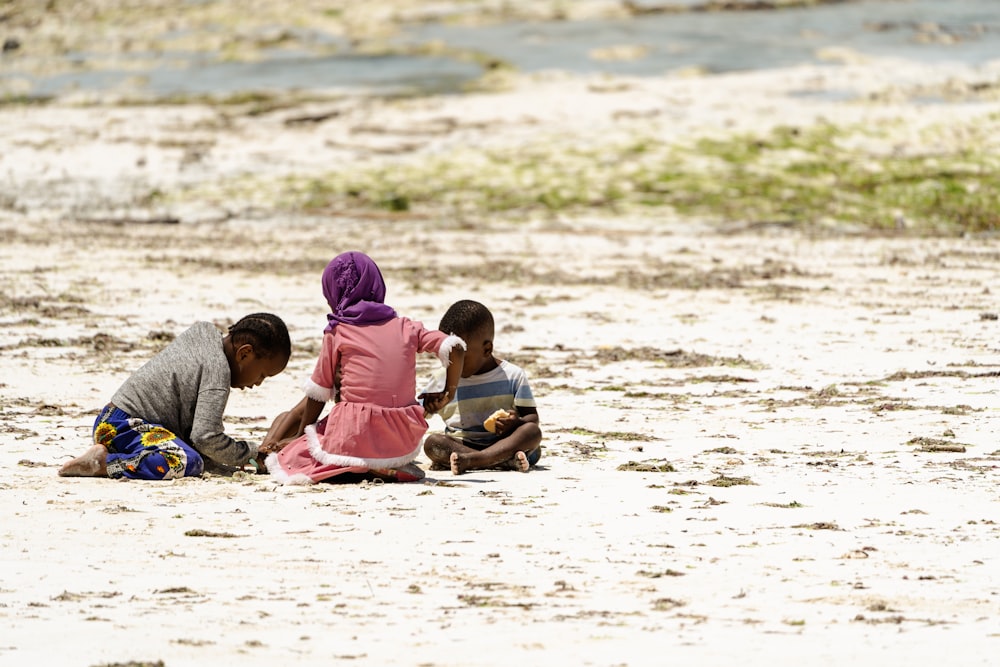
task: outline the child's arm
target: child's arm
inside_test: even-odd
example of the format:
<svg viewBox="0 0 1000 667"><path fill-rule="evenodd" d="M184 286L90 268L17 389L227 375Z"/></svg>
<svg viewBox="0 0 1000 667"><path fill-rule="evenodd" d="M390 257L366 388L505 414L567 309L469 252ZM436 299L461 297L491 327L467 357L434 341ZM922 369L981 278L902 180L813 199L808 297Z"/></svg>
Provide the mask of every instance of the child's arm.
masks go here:
<svg viewBox="0 0 1000 667"><path fill-rule="evenodd" d="M528 407L516 406L515 408L518 417L519 417L524 421L538 423L539 421L537 409L533 407Z"/></svg>
<svg viewBox="0 0 1000 667"><path fill-rule="evenodd" d="M536 407L529 407L515 406L516 414L505 418L501 417L496 420L496 433L501 436L507 435L515 430L521 425L525 423L530 423L539 424L539 418Z"/></svg>
<svg viewBox="0 0 1000 667"><path fill-rule="evenodd" d="M203 456L219 464L237 467L243 465L257 454L257 447L246 441L236 440L225 433L223 419L228 396L228 391L208 389L199 392L190 437L190 444Z"/></svg>
<svg viewBox="0 0 1000 667"><path fill-rule="evenodd" d="M300 436L304 433L305 427L316 422L325 404L308 397L303 397L298 404L288 411L282 413L276 418L264 439L260 449L261 454L267 454L281 449L287 442Z"/></svg>
<svg viewBox="0 0 1000 667"><path fill-rule="evenodd" d="M429 415L439 411L454 399L464 366L465 350L463 346L454 345L450 351L444 391L420 394L423 401L425 415Z"/></svg>
<svg viewBox="0 0 1000 667"><path fill-rule="evenodd" d="M264 438L260 448L260 453L267 453L275 449L280 442L298 436L297 430L301 420L307 398L303 399L291 409L278 415Z"/></svg>
<svg viewBox="0 0 1000 667"><path fill-rule="evenodd" d="M300 421L297 432L297 435L304 433L306 427L312 424L316 423L325 406L325 402L318 401L308 396L305 400L305 406L302 412Z"/></svg>
<svg viewBox="0 0 1000 667"><path fill-rule="evenodd" d="M339 401L341 378L341 369L340 364L332 361L332 371L329 361L331 357L336 359L337 355L334 349L335 337L326 334L323 339L323 350L311 376L304 383L305 396L291 409L280 414L273 422L260 447L260 453L265 454L280 451L284 445L303 434L306 426L316 422L328 400ZM332 379L332 387L329 386Z"/></svg>

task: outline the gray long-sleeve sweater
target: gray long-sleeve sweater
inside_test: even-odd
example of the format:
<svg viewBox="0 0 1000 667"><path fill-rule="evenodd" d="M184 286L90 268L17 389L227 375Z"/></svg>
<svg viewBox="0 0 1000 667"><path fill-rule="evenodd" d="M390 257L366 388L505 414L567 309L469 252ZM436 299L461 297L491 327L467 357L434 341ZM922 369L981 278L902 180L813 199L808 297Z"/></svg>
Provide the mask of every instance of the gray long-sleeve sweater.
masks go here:
<svg viewBox="0 0 1000 667"><path fill-rule="evenodd" d="M223 347L223 336L211 322L198 322L181 334L168 346L138 369L114 394L111 402L131 416L164 426L190 445L205 457L224 465L241 466L257 453L257 446L230 438L224 431L223 418L231 387L231 371Z"/></svg>

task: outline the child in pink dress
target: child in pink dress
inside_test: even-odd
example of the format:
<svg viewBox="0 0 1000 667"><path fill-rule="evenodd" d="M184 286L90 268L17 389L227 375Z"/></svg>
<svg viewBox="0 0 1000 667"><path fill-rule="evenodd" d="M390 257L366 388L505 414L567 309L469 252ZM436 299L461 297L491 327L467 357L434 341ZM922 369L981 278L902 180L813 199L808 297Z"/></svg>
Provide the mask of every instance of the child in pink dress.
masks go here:
<svg viewBox="0 0 1000 667"><path fill-rule="evenodd" d="M464 361L466 343L459 337L425 329L422 324L399 316L384 301L386 289L382 276L375 262L361 252L348 252L335 257L324 270L322 281L324 293L331 308L319 358L310 379L305 382L306 397L294 409L277 417L260 450L270 453L264 464L273 478L285 484L311 484L345 473L373 473L379 477L412 482L424 476L422 470L410 464L421 452L421 439L428 428L425 416L449 403L454 397ZM426 397L422 406L416 399L416 353L435 353L448 368L445 391ZM327 401L337 400L328 416L316 423Z"/></svg>

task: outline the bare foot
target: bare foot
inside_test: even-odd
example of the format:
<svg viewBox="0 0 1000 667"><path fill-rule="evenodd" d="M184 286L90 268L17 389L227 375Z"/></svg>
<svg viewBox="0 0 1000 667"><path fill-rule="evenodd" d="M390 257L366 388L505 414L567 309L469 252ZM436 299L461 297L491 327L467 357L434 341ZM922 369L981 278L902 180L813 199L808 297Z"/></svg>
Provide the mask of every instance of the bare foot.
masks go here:
<svg viewBox="0 0 1000 667"><path fill-rule="evenodd" d="M461 475L466 471L467 467L459 453L453 452L450 457L450 468L453 475Z"/></svg>
<svg viewBox="0 0 1000 667"><path fill-rule="evenodd" d="M527 456L523 451L517 451L510 461L513 470L523 473L529 472L530 466Z"/></svg>
<svg viewBox="0 0 1000 667"><path fill-rule="evenodd" d="M82 455L64 464L58 471L59 476L68 477L100 477L107 476L107 449L102 445L95 444Z"/></svg>

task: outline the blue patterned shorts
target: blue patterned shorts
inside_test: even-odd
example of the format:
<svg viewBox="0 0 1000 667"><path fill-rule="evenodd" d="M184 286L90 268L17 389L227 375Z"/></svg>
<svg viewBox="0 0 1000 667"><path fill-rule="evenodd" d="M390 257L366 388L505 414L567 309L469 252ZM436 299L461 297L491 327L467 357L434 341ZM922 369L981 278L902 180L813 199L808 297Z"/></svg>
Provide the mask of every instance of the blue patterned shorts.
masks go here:
<svg viewBox="0 0 1000 667"><path fill-rule="evenodd" d="M141 419L132 417L109 403L100 413L94 423L93 432L93 441L107 448L107 473L110 478L126 477L131 479L160 480L201 475L204 469L203 459L192 447L163 426L149 423Z"/></svg>

